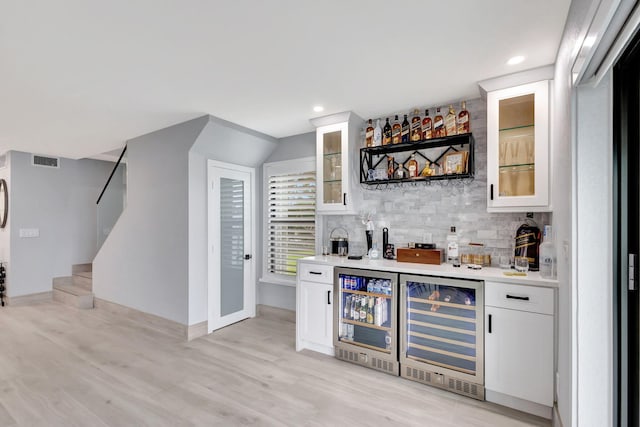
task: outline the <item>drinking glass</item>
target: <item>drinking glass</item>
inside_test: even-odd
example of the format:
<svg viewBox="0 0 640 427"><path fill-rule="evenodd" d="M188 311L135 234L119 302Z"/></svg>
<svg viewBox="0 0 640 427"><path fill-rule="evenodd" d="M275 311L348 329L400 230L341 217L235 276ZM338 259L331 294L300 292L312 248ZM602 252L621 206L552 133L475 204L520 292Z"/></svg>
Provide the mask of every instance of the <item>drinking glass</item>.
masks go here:
<svg viewBox="0 0 640 427"><path fill-rule="evenodd" d="M529 269L529 262L527 257L515 257L515 270L519 272L527 272Z"/></svg>

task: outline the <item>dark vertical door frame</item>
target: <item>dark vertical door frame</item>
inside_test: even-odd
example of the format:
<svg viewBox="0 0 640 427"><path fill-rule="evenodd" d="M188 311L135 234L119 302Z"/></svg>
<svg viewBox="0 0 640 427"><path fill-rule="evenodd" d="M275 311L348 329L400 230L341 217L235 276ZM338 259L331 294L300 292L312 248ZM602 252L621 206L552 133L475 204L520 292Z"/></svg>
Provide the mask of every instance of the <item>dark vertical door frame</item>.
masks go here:
<svg viewBox="0 0 640 427"><path fill-rule="evenodd" d="M629 254L639 254L640 230L640 69L640 36L636 36L614 68L613 155L613 208L613 224L614 228L613 259L614 287L613 291L614 339L613 345L614 367L614 416L613 425L622 426L639 426L639 411L640 387L638 363L640 337L638 291L629 291ZM639 264L636 260L634 276L636 286L640 285L638 278Z"/></svg>

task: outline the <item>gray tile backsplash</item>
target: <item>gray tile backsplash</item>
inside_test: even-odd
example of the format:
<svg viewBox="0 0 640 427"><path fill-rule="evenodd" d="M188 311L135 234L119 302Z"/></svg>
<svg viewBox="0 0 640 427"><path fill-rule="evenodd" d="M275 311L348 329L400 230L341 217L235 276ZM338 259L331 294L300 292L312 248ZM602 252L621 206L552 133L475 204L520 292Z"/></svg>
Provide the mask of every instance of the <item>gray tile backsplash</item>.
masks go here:
<svg viewBox="0 0 640 427"><path fill-rule="evenodd" d="M403 248L410 242L434 242L439 247L446 247L446 237L450 227L455 224L461 244L472 242L482 242L494 255L512 251L516 229L526 220L526 213L488 213L486 199L487 172L486 167L486 102L479 98L466 102L472 118L472 130L475 140L475 176L472 181L466 180L435 181L428 183L406 184L377 190L364 185L358 190L362 192L363 202L359 210L362 215L323 216L323 244L327 244L331 230L337 227L343 227L348 231L350 254L363 254L366 250L365 228L360 217L370 213L375 226L374 238L381 248L383 227L389 228L389 242ZM535 213L533 220L541 227L549 221L550 215L546 213ZM458 112L460 107L458 101L454 106ZM436 108L429 108L432 113Z"/></svg>

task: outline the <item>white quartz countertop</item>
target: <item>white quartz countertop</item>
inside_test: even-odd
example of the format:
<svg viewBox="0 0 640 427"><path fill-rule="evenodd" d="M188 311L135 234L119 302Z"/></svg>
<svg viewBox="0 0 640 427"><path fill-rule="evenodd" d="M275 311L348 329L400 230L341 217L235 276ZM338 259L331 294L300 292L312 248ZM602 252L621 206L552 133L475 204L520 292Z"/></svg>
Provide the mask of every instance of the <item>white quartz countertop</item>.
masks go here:
<svg viewBox="0 0 640 427"><path fill-rule="evenodd" d="M556 288L558 287L558 280L543 279L538 272L527 272L527 276L505 276L504 271L514 271L491 267L484 267L479 270L468 269L464 264L460 267L454 267L449 264L436 265L400 262L385 259L373 260L364 257L360 260L353 260L335 255L313 256L300 259L299 262L312 263L337 267L353 268L412 274L436 276L454 278L478 280Z"/></svg>

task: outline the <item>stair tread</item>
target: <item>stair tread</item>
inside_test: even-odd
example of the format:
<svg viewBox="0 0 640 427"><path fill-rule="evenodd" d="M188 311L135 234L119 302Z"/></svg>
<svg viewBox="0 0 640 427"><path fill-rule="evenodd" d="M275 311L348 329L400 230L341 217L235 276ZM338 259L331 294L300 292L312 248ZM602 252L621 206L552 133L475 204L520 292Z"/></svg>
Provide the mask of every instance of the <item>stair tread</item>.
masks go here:
<svg viewBox="0 0 640 427"><path fill-rule="evenodd" d="M90 271L88 272L77 272L72 275L77 276L78 276L90 279L92 279L92 272Z"/></svg>
<svg viewBox="0 0 640 427"><path fill-rule="evenodd" d="M68 293L77 296L93 295L93 292L79 286L71 284L64 284L56 283L53 285L53 289Z"/></svg>

